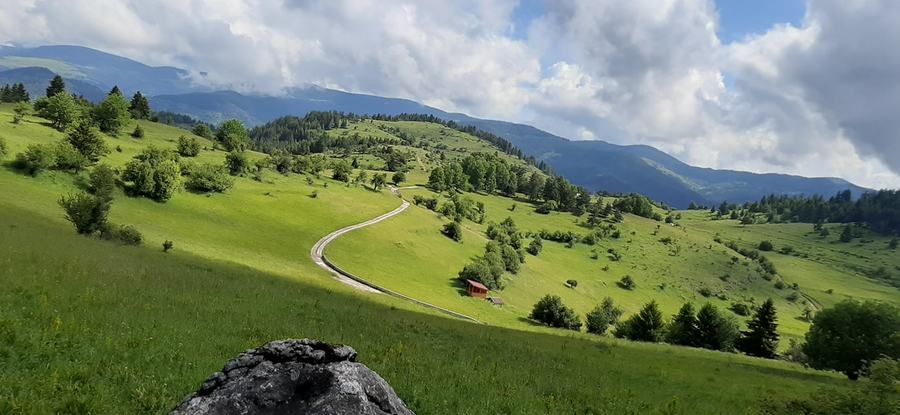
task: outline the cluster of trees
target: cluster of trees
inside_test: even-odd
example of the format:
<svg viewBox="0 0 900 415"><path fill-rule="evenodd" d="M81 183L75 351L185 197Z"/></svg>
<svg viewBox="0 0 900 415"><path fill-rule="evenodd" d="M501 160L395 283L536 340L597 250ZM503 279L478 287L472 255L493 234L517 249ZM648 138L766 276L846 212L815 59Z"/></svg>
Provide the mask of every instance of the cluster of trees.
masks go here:
<svg viewBox="0 0 900 415"><path fill-rule="evenodd" d="M74 225L77 233L88 236L97 235L101 238L107 240L117 241L127 245L138 245L142 243L143 238L141 233L131 225L117 225L108 221L108 215L111 209L117 178L117 172L103 163L93 168L89 175L87 192L83 191L76 193L62 196L57 202L64 211L66 219Z"/></svg>
<svg viewBox="0 0 900 415"><path fill-rule="evenodd" d="M483 131L478 129L473 126L460 124L454 121L446 121L432 115L422 114L401 114L392 116L381 114L371 116L372 119L384 121L414 121L434 123L465 133L472 135L485 141L491 144L506 154L516 157L537 168L546 173L550 174L551 170L543 161L538 162L531 156L525 156L521 149L515 147L512 143L505 139L494 134Z"/></svg>
<svg viewBox="0 0 900 415"><path fill-rule="evenodd" d="M21 82L16 84L6 84L0 87L0 102L7 103L29 102L30 98L29 94L25 87Z"/></svg>
<svg viewBox="0 0 900 415"><path fill-rule="evenodd" d="M458 274L461 280L467 279L477 281L491 289L498 290L503 288L503 278L504 272L516 274L525 260L522 247L522 237L515 224L511 218L507 218L499 224L489 224L487 235L491 240L485 245L485 253L471 263L466 265Z"/></svg>
<svg viewBox="0 0 900 415"><path fill-rule="evenodd" d="M538 208L538 212L545 213L556 210L573 212L577 215L583 214L591 202L591 194L586 189L573 185L561 176L550 176L546 178L544 174L536 171L529 172L524 166L513 165L497 154L473 153L458 161L450 161L434 168L429 175L428 187L438 192L447 190L466 191L475 191L489 193L498 193L508 196L513 196L518 193L526 194L532 202L544 202Z"/></svg>
<svg viewBox="0 0 900 415"><path fill-rule="evenodd" d="M775 195L765 196L757 202L747 203L741 206L745 213L737 213L738 206L723 202L716 211L722 215L730 214L736 219L746 213L766 215L768 222L841 223L863 223L873 230L885 234L900 234L900 190L884 190L864 193L855 202L849 189L827 199L819 195L809 196L797 196Z"/></svg>
<svg viewBox="0 0 900 415"><path fill-rule="evenodd" d="M745 330L741 331L734 317L718 310L714 305L707 303L696 312L692 303L686 303L667 322L655 300L645 304L638 313L621 321L622 310L615 306L611 298L606 298L603 302L586 315L587 331L596 334L603 334L612 326L614 336L637 341L658 342L723 351L740 352L753 356L772 359L778 357L777 311L771 298L754 309ZM883 302L845 300L831 308L820 311L816 315L802 345L791 346L790 358L815 368L840 371L853 380L865 374L872 363L881 358L900 359L900 308ZM565 306L558 296L546 295L535 305L530 317L549 326L578 330L582 327L580 318L573 310Z"/></svg>
<svg viewBox="0 0 900 415"><path fill-rule="evenodd" d="M321 112L313 111L302 117L290 116L282 117L251 129L249 133L255 150L270 153L276 150L283 150L291 154L299 154L323 153L331 149L336 149L364 151L378 144L386 144L387 140L375 138L370 135L364 136L357 132L343 136L331 136L327 131L338 128L346 128L349 121L362 119L355 115L332 111L328 112Z"/></svg>
<svg viewBox="0 0 900 415"><path fill-rule="evenodd" d="M739 331L737 322L733 317L721 312L714 305L707 303L696 312L692 303L686 303L667 323L655 300L648 303L636 314L625 320L619 320L623 313L614 303L612 299L608 297L586 315L587 332L597 334L604 334L610 327L614 327L613 336L637 341L654 342L666 342L671 344L725 351L740 351L749 355L768 358L776 358L778 341L776 309L772 300L768 300L758 307L748 324L746 331ZM550 326L577 330L581 329L581 320L574 311L564 305L558 296L546 295L535 305L530 317Z"/></svg>
<svg viewBox="0 0 900 415"><path fill-rule="evenodd" d="M101 156L107 154L109 150L93 125L87 121L83 120L70 129L65 138L59 142L46 144L31 144L22 152L16 155L14 166L33 176L45 170L54 169L77 172L83 170L92 164L98 161Z"/></svg>
<svg viewBox="0 0 900 415"><path fill-rule="evenodd" d="M76 97L66 92L64 80L59 76L55 76L48 87L45 96L35 101L34 108L40 116L50 121L52 126L61 131L65 131L73 126L87 122L91 123L107 134L115 136L119 134L132 118L141 119L149 118L150 114L149 102L140 92L136 92L129 103L118 88L114 86L105 99L96 105L82 98Z"/></svg>

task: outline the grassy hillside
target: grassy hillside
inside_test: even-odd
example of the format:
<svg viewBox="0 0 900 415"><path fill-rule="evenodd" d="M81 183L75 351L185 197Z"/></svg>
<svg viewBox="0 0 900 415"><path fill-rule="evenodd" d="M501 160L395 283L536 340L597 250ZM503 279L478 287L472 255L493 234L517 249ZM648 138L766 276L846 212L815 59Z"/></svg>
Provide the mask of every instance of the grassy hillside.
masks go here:
<svg viewBox="0 0 900 415"><path fill-rule="evenodd" d="M668 312L683 299L698 299L694 289L705 284L722 290L745 279L728 296L779 294L769 283L758 282L751 267L731 266L725 246L709 246L712 231L684 220L688 228L657 226L657 222L629 216L621 226L622 238L569 248L547 241L540 257L531 257L502 294L509 304L500 310L461 295L452 281L462 264L483 251L485 225L467 221L463 244L455 244L437 232L444 220L430 211L414 206L396 218L342 237L326 251L336 262L399 291L478 316L487 326L458 321L385 295L361 293L338 282L311 262L307 253L316 240L335 229L374 217L396 207L400 201L388 191L377 192L315 176L266 172L261 181L239 177L228 193L208 195L182 191L165 204L116 193L110 220L133 225L145 235L142 247L128 247L76 235L56 202L60 195L78 190L86 176L50 171L31 178L12 168L10 158L29 144L54 142L63 136L32 116L19 125L11 124L11 106L0 106L0 134L11 147L0 168L0 346L0 413L164 413L238 352L276 338L311 337L355 346L364 362L386 378L416 413L755 413L761 399L781 400L810 393L823 386L852 387L840 377L782 362L663 345L635 343L536 326L522 318L539 295L554 291L582 312L610 294L630 312L649 298L657 298ZM522 230L557 229L585 232L572 214L537 215L526 202L493 196L470 195L485 204L489 222L512 216ZM105 138L113 150L103 161L119 167L148 144L172 148L185 131L141 120L146 138ZM222 163L225 154L206 142L197 162ZM461 134L447 148L483 149L485 144ZM441 127L412 123L393 123L431 138ZM421 182L432 154L424 149L409 147L416 155ZM635 276L639 289L627 293L613 285L625 273ZM786 334L799 334L802 323L789 322L790 311L781 311ZM672 248L657 241L668 235L682 247L677 257L667 255ZM854 280L834 293L863 296ZM622 252L623 260L614 263L604 255L608 247ZM176 249L167 255L160 249L163 240L173 240ZM581 281L574 291L561 283L570 277ZM430 193L425 189L406 189L403 197ZM779 301L779 309L799 312L798 306ZM733 272L730 282L718 280L719 271ZM369 168L381 168L373 157ZM601 253L591 260L591 248Z"/></svg>
<svg viewBox="0 0 900 415"><path fill-rule="evenodd" d="M500 309L465 296L456 280L457 273L475 256L481 254L486 240L483 233L489 221L498 222L510 216L522 231L561 230L585 235L590 231L583 226L584 219L565 213L539 214L526 202L495 196L469 195L486 205L487 219L482 225L466 221L467 232L462 243L456 243L438 232L446 219L421 207L416 207L391 221L381 223L346 236L330 246L326 255L345 269L372 277L372 281L403 293L497 324L520 324L540 297L549 293L558 295L582 316L609 295L631 315L647 302L655 299L667 315L674 314L683 302L712 303L724 309L735 303L758 304L768 298L774 299L779 312L783 348L789 338L801 338L808 328L808 322L802 318L805 309L831 305L845 298L872 299L900 303L900 292L895 288L863 277L860 272L873 268L866 260L896 270L900 263L900 258L886 247L888 238L870 235L871 243L859 245L838 244L802 234L800 228L811 231L812 225L768 225L742 226L731 220L711 221L705 213L681 212L683 219L674 226L629 214L619 226L622 237L602 239L594 246L579 243L570 248L566 244L544 241L544 251L537 257L528 255L520 273L509 278L505 289L496 293L508 304ZM787 288L777 289L774 282L762 277L756 264L714 240L738 241L741 247L755 248L762 239L776 240L777 249L790 243L798 251L814 254L807 258L770 252L765 254L772 260ZM630 275L638 284L634 291L619 288L616 283L625 275ZM415 195L438 196L426 189L403 190L404 196L410 199ZM612 248L623 256L615 262L607 252ZM575 289L564 285L569 278L579 282ZM361 249L368 253L366 257L356 255ZM847 256L855 256L856 260L842 261ZM800 298L790 300L795 290ZM789 287L798 283L798 291Z"/></svg>

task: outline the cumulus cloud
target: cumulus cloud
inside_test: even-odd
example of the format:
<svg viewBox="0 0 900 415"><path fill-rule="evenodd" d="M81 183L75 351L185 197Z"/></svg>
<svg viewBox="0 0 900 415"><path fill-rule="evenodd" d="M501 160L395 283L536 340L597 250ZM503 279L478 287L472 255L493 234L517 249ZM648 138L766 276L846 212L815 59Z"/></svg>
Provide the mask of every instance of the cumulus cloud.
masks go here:
<svg viewBox="0 0 900 415"><path fill-rule="evenodd" d="M82 44L154 64L174 65L210 74L203 81L245 92L282 93L286 88L311 84L351 91L414 99L446 110L529 123L570 138L652 144L688 162L702 166L844 177L868 186L900 186L900 142L894 136L900 129L900 117L893 116L900 104L900 56L890 48L900 42L900 7L890 0L811 0L802 26L779 25L733 44L722 44L717 35L718 15L713 0L561 0L544 2L543 12L523 30L513 16L519 1L361 0L80 0L15 0L0 2L0 41L24 44Z"/></svg>

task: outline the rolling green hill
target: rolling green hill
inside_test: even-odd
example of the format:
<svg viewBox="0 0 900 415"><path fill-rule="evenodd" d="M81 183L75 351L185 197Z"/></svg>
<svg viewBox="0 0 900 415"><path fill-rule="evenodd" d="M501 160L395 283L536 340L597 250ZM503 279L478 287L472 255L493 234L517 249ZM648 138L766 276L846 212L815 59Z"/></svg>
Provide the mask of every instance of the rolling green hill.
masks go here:
<svg viewBox="0 0 900 415"><path fill-rule="evenodd" d="M486 217L482 224L465 219L463 241L457 244L439 233L446 219L424 207L412 206L398 216L340 237L325 252L338 265L395 291L479 318L485 325L465 322L387 295L363 292L341 283L309 260L310 247L325 234L393 210L402 202L392 192L331 180L329 174L280 174L268 168L259 176L236 177L233 188L222 194L204 194L182 190L165 204L115 192L110 221L135 226L145 237L142 246L133 247L76 235L57 204L58 197L84 188L86 174L48 170L32 178L13 167L12 157L30 144L56 142L64 136L34 116L12 125L12 105L0 105L0 133L9 147L0 169L0 370L0 413L164 413L237 352L279 337L311 337L355 346L362 361L384 376L416 413L756 413L763 399L776 402L806 395L824 386L847 389L856 387L835 374L810 370L785 362L658 344L645 344L543 327L525 318L541 295L555 293L582 314L609 295L630 314L646 301L655 298L669 315L685 300L726 305L775 298L784 337L800 337L808 323L799 320L805 302L826 306L846 296L898 302L897 289L863 276L871 267L900 267L880 236L866 235L866 243L842 244L810 234L811 225L740 226L733 220L714 221L701 212L683 212L674 226L629 214L616 226L621 235L569 246L546 240L540 256L528 256L521 270L499 294L507 303L501 308L462 295L454 280L463 265L484 251L486 225L511 217L523 232L564 230L587 235L583 217L557 211L541 216L526 199L473 193L463 195L484 204ZM406 155L411 169L404 186L424 184L440 159L457 160L475 152L497 152L486 142L444 126L424 122L361 120L327 131L333 138L356 133L375 135ZM103 137L112 151L100 161L119 168L149 145L174 149L184 130L140 120L145 138ZM786 283L798 283L801 300L788 301L792 288L779 289L760 275L755 262L735 257L724 241L749 247L766 238L780 248L787 244L807 257L767 253ZM353 159L372 176L386 167L379 156L332 151L328 158ZM226 154L211 142L196 136L204 147L193 163L223 163ZM421 188L401 189L402 198L446 197ZM616 287L616 281L627 273L638 282L633 292ZM507 162L531 169L513 156L501 155ZM162 253L162 242L173 241L174 251ZM568 278L580 281L575 289L564 286ZM612 262L608 248L622 255ZM262 160L266 155L252 152L251 159Z"/></svg>

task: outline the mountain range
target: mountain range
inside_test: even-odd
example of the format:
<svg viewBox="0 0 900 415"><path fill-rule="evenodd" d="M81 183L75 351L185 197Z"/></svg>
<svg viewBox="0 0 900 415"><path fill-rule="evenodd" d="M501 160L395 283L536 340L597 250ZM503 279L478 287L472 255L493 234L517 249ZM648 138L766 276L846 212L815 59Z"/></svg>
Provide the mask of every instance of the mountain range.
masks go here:
<svg viewBox="0 0 900 415"><path fill-rule="evenodd" d="M503 121L474 118L464 114L447 112L409 100L346 92L314 86L290 89L280 96L244 94L233 91L215 91L194 82L190 72L178 68L149 66L130 59L79 46L44 46L34 48L0 47L0 84L22 82L33 96L40 96L50 79L57 73L65 78L70 91L96 102L115 84L128 94L138 90L151 97L152 109L185 114L207 122L217 123L235 117L251 127L285 115L302 115L310 111L332 110L362 114L380 114L421 113L474 126L507 139L525 153L545 162L572 182L590 189L614 192L638 192L675 207L685 207L692 202L709 205L724 201L737 202L753 201L769 194L819 194L827 197L847 188L856 196L868 190L840 178L811 178L782 174L762 174L691 166L653 147L642 145L618 145L599 140L581 141L568 140L531 126Z"/></svg>

